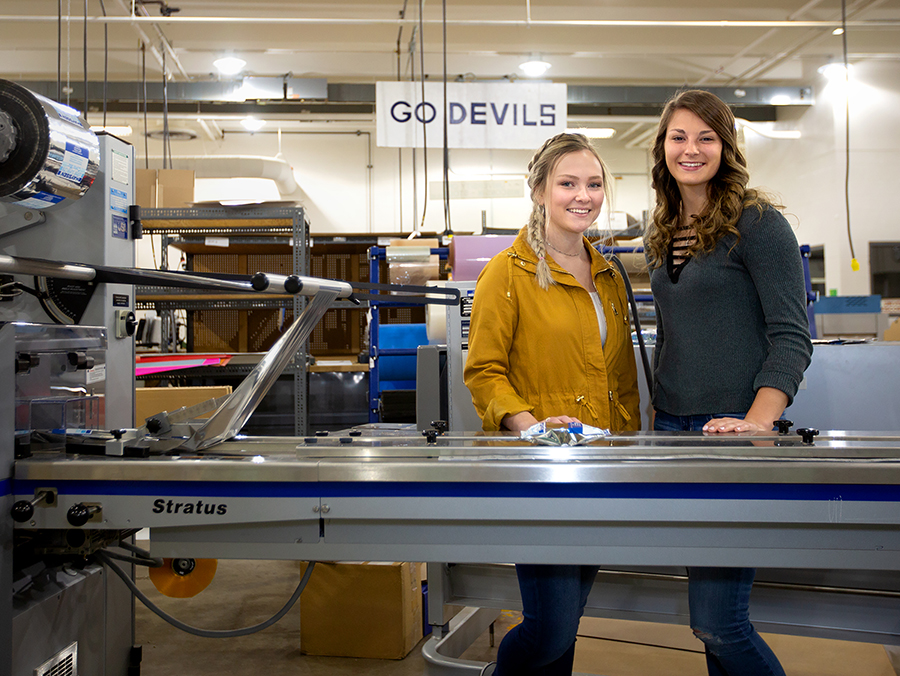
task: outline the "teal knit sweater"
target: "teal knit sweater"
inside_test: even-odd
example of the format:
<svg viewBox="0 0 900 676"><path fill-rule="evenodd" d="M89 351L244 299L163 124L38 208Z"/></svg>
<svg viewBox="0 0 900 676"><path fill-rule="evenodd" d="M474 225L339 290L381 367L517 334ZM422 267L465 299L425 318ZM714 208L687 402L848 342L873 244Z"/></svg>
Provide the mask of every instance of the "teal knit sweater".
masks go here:
<svg viewBox="0 0 900 676"><path fill-rule="evenodd" d="M746 208L736 226L741 235L735 247L735 235L725 235L710 254L690 258L674 284L664 266L651 270L651 284L657 316L657 340L654 358L654 407L672 415L747 413L760 386L783 390L791 403L811 358L812 350L806 310L805 282L797 240L787 221L775 208Z"/></svg>

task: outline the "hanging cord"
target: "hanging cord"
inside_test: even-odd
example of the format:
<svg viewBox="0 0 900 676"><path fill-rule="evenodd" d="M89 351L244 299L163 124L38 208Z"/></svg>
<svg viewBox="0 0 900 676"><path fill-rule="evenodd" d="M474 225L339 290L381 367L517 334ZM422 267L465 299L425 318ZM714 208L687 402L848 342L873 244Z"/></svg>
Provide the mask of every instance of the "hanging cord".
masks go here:
<svg viewBox="0 0 900 676"><path fill-rule="evenodd" d="M424 107L423 108L422 124L423 136L423 171L424 175L423 198L423 208L421 220L418 230L423 230L427 211L428 199L428 165L427 134L427 123L425 122ZM419 0L419 19L418 45L420 64L420 77L422 102L426 102L425 89L424 50L424 24L423 20L424 0Z"/></svg>
<svg viewBox="0 0 900 676"><path fill-rule="evenodd" d="M143 112L144 138L145 162L145 169L149 169L149 146L147 100L147 85L146 62L146 46L142 41L141 46L142 87L141 99Z"/></svg>
<svg viewBox="0 0 900 676"><path fill-rule="evenodd" d="M447 86L447 0L443 0L442 5L443 53L443 167L443 189L444 211L445 228L443 236L452 236L452 231L450 213L449 163L448 119L449 113Z"/></svg>
<svg viewBox="0 0 900 676"><path fill-rule="evenodd" d="M88 35L88 0L84 0L83 5L83 84L84 88L83 95L83 112L86 123L87 122L89 98L88 95L88 43L87 39Z"/></svg>
<svg viewBox="0 0 900 676"><path fill-rule="evenodd" d="M162 67L163 89L163 169L169 169L168 161L170 148L168 144L169 129L168 120L167 76L166 54L165 47L163 44L161 51L162 53Z"/></svg>
<svg viewBox="0 0 900 676"><path fill-rule="evenodd" d="M108 82L108 63L109 57L108 34L108 23L104 22L104 70L103 93L103 126L106 127L107 123ZM107 17L104 0L99 0L103 16Z"/></svg>
<svg viewBox="0 0 900 676"><path fill-rule="evenodd" d="M64 92L66 96L66 105L71 105L70 99L70 95L72 91L70 78L71 76L71 0L67 0L66 43L66 85L64 89Z"/></svg>
<svg viewBox="0 0 900 676"><path fill-rule="evenodd" d="M56 100L61 103L62 91L62 78L61 71L62 49L62 0L58 0L58 11L57 34L57 93Z"/></svg>
<svg viewBox="0 0 900 676"><path fill-rule="evenodd" d="M848 56L846 14L846 0L841 0L842 24L842 52L845 82L845 177L844 186L847 232L851 256L851 267L853 271L858 271L860 266L855 254L851 228L850 189L849 191L850 175L850 83Z"/></svg>
<svg viewBox="0 0 900 676"><path fill-rule="evenodd" d="M653 378L646 347L643 336L633 291L628 275L622 262L617 256L612 255L610 259L617 267L623 279L631 309L632 317L639 346L643 368L648 387L648 391L651 397L653 393Z"/></svg>
<svg viewBox="0 0 900 676"><path fill-rule="evenodd" d="M399 232L403 234L403 149L398 147L398 191L399 207L398 211L399 223ZM401 81L402 66L401 57L401 44L403 28L403 20L405 19L408 0L404 0L404 5L399 15L401 22L398 31L396 50L397 60L397 82Z"/></svg>
<svg viewBox="0 0 900 676"><path fill-rule="evenodd" d="M119 567L113 560L110 552L100 551L95 555L120 578L134 595L150 610L169 624L190 634L205 638L231 638L249 635L260 631L273 625L286 615L300 597L307 584L316 563L312 560L309 564L292 596L278 612L266 621L253 626L232 630L210 630L194 627L178 620L165 612L153 603L137 586L128 574Z"/></svg>

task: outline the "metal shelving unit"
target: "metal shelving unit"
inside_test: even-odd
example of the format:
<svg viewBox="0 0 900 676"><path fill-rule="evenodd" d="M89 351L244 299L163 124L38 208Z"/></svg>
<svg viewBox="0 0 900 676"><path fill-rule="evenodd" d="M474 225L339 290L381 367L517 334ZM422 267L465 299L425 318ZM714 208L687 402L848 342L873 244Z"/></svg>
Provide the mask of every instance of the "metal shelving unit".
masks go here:
<svg viewBox="0 0 900 676"><path fill-rule="evenodd" d="M372 309L369 325L369 354L370 360L369 383L369 423L379 422L381 418L382 402L382 392L379 380L380 368L379 358L390 356L416 356L418 348L380 348L379 343L379 331L380 323L378 308L401 307L410 307L401 302L395 301L369 301ZM370 247L368 254L370 274L370 282L378 284L380 280L380 262L386 259L386 247ZM440 260L446 261L450 250L446 247L430 248L430 254L439 256Z"/></svg>
<svg viewBox="0 0 900 676"><path fill-rule="evenodd" d="M219 208L193 207L174 209L142 209L143 233L150 235L161 235L160 269L170 269L168 251L170 245L207 245L210 238L239 238L240 248L252 248L274 245L291 245L293 274L309 276L310 258L309 224L304 209L300 207ZM136 310L155 309L161 317L163 338L160 350L166 350L171 339L173 346L177 338L174 317L175 310L245 309L265 309L292 308L295 317L300 316L307 304L307 297L298 295L230 297L222 293L210 298L198 298L198 291L152 287L139 287L136 291ZM293 374L294 430L296 436L306 435L308 425L308 360L306 352L299 352L285 373ZM249 372L251 368L229 369L214 371L219 375L242 375Z"/></svg>

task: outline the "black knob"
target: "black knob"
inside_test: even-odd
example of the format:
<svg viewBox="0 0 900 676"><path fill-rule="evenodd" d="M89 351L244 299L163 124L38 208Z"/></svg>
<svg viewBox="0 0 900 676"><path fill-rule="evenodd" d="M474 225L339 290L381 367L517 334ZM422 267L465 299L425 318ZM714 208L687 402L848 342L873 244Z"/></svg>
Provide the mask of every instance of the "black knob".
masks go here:
<svg viewBox="0 0 900 676"><path fill-rule="evenodd" d="M17 522L22 523L31 519L34 513L34 506L28 501L23 500L21 501L17 501L13 506L11 510L11 517Z"/></svg>
<svg viewBox="0 0 900 676"><path fill-rule="evenodd" d="M435 444L437 439L438 434L437 430L423 430L423 434L426 438L428 444Z"/></svg>
<svg viewBox="0 0 900 676"><path fill-rule="evenodd" d="M362 435L362 431L354 429L349 431L349 435L352 437L358 437Z"/></svg>
<svg viewBox="0 0 900 676"><path fill-rule="evenodd" d="M67 520L72 526L79 527L83 526L100 507L95 506L89 507L81 503L79 503L72 506L67 512Z"/></svg>
<svg viewBox="0 0 900 676"><path fill-rule="evenodd" d="M790 429L793 425L792 421L784 419L779 419L774 422L777 427L778 433L783 435L789 433Z"/></svg>
<svg viewBox="0 0 900 676"><path fill-rule="evenodd" d="M191 573L195 568L196 564L194 559L188 558L177 558L172 560L171 565L173 572L180 576L185 576Z"/></svg>
<svg viewBox="0 0 900 676"><path fill-rule="evenodd" d="M303 286L302 282L298 276L294 275L289 275L285 280L284 285L285 291L291 294L295 294L299 293Z"/></svg>
<svg viewBox="0 0 900 676"><path fill-rule="evenodd" d="M16 373L25 372L29 371L30 369L39 365L40 361L39 355L26 353L18 353L16 356Z"/></svg>
<svg viewBox="0 0 900 676"><path fill-rule="evenodd" d="M314 434L318 437L324 437L329 435L329 432L326 430L317 430Z"/></svg>
<svg viewBox="0 0 900 676"><path fill-rule="evenodd" d="M436 420L431 422L432 428L436 430L440 434L442 434L448 430L448 424L446 420Z"/></svg>
<svg viewBox="0 0 900 676"><path fill-rule="evenodd" d="M151 434L155 434L159 432L162 428L162 421L156 417L152 417L146 420L146 425L147 429Z"/></svg>
<svg viewBox="0 0 900 676"><path fill-rule="evenodd" d="M353 441L353 439L349 437L340 437L339 442L342 444L351 444Z"/></svg>
<svg viewBox="0 0 900 676"><path fill-rule="evenodd" d="M121 440L126 430L122 429L116 429L114 430L110 430L110 432L114 438L114 439L119 440Z"/></svg>
<svg viewBox="0 0 900 676"><path fill-rule="evenodd" d="M254 290L259 291L265 291L269 286L269 281L268 277L265 273L261 272L257 272L252 276L251 281L251 285Z"/></svg>
<svg viewBox="0 0 900 676"><path fill-rule="evenodd" d="M814 441L814 437L819 434L819 430L812 428L798 428L796 431L801 437L804 444L812 445Z"/></svg>

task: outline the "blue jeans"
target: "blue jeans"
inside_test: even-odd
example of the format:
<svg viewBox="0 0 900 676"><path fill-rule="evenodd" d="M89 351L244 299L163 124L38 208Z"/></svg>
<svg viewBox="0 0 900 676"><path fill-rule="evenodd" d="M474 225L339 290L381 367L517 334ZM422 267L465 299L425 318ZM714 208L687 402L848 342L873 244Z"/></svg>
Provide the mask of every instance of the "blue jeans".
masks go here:
<svg viewBox="0 0 900 676"><path fill-rule="evenodd" d="M711 420L715 418L729 417L743 419L747 413L726 413L680 416L672 415L656 409L654 419L654 430L659 431L701 431L704 425Z"/></svg>
<svg viewBox="0 0 900 676"><path fill-rule="evenodd" d="M750 595L756 570L752 568L697 568L688 568L690 617L692 630L704 644L709 676L784 676L784 671L775 655L750 623L749 612ZM654 429L661 431L699 431L713 417L736 417L743 418L745 414L675 416L656 410Z"/></svg>
<svg viewBox="0 0 900 676"><path fill-rule="evenodd" d="M493 676L571 676L572 672L577 631L586 601L598 570L597 566L559 565L531 565L517 564L516 568L523 604L523 621L508 632L498 648L497 666Z"/></svg>

